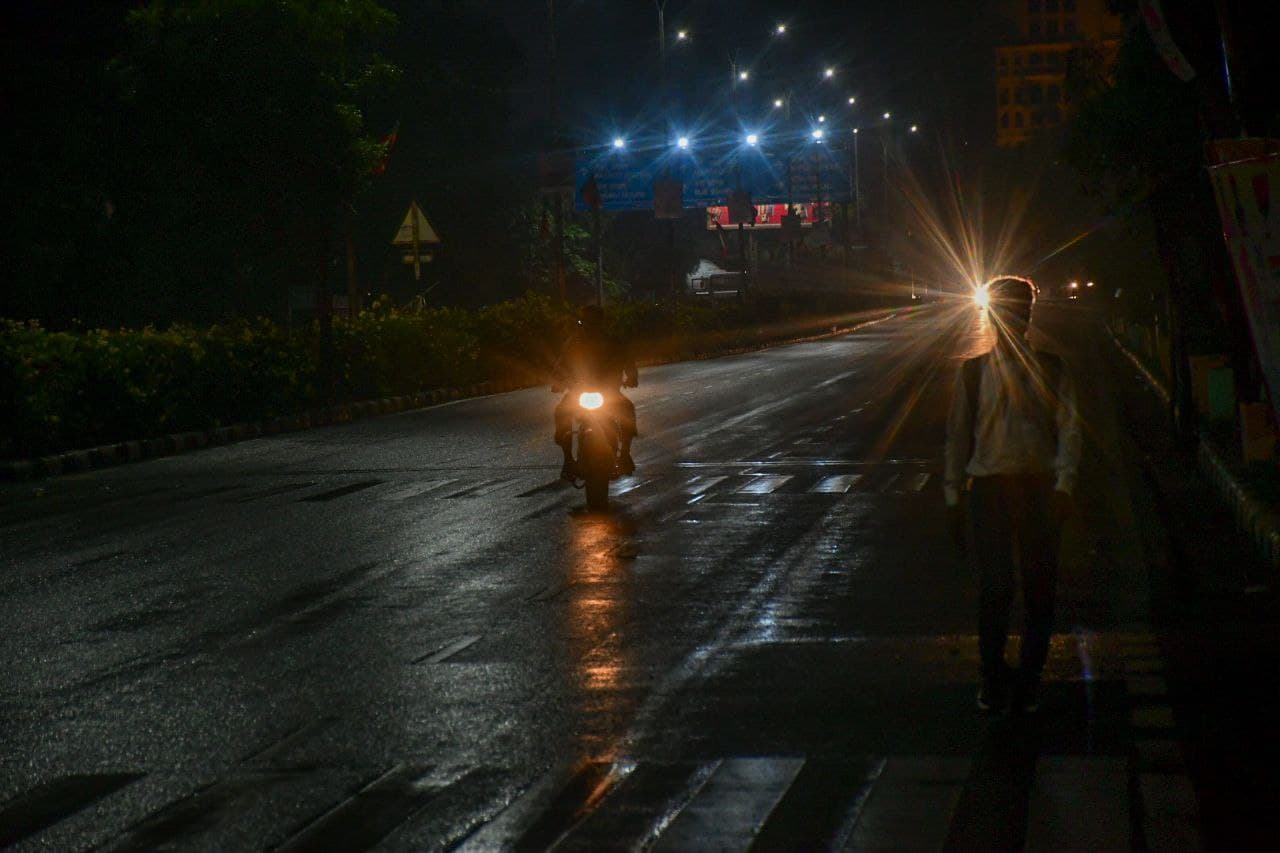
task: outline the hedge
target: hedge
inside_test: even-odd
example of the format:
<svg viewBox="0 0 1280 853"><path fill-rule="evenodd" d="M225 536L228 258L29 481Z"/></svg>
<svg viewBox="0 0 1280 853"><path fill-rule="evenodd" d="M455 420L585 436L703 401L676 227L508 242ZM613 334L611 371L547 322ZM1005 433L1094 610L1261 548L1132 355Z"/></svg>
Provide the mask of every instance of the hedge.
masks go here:
<svg viewBox="0 0 1280 853"><path fill-rule="evenodd" d="M291 331L263 319L213 326L71 331L51 331L34 322L0 320L0 459L26 458L69 449L261 420L297 412L329 401L321 380L319 331L315 325ZM379 304L349 320L336 319L333 326L334 400L348 401L465 385L495 379L523 383L541 382L573 322L573 308L536 293L523 298L472 310L458 308L392 309ZM609 307L610 324L630 340L639 357L666 359L780 339L842 322L850 313L872 306L854 297L829 294L797 294L784 299L671 306L640 303Z"/></svg>

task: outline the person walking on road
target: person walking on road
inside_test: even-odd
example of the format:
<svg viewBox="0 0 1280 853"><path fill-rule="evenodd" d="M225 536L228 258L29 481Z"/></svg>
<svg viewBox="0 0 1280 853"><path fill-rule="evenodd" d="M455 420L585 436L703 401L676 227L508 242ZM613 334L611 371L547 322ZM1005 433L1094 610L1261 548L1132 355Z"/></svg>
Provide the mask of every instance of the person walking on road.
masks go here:
<svg viewBox="0 0 1280 853"><path fill-rule="evenodd" d="M988 318L996 332L996 344L990 352L966 360L958 373L948 417L945 453L945 490L949 533L960 549L967 552L980 584L979 629L981 684L977 700L980 710L1032 713L1038 709L1040 682L1053 628L1061 524L1070 513L1081 453L1082 433L1073 384L1059 356L1033 349L1027 340L1037 288L1029 278L999 277L988 284ZM1005 652L1015 585L1015 563L1019 571L1026 619L1016 671L1006 664ZM967 483L967 509L962 501Z"/></svg>

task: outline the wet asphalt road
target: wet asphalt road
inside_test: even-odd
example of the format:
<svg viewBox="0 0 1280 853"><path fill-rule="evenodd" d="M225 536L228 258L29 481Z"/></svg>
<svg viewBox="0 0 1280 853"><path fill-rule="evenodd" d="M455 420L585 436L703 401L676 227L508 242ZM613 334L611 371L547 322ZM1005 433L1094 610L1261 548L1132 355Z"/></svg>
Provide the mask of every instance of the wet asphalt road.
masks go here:
<svg viewBox="0 0 1280 853"><path fill-rule="evenodd" d="M1148 610L1147 561L1139 534L1102 340L1087 318L1044 308L1046 326L1073 355L1090 432L1078 515L1067 527L1059 615L1042 715L1036 721L988 720L974 710L976 585L943 534L940 472L944 415L957 359L985 347L973 311L931 307L835 339L641 371L636 475L616 482L609 516L582 514L583 493L555 482L559 455L549 439L553 394L532 389L0 490L0 616L5 630L0 839L30 849L334 849L606 849L653 845L660 849L1122 849L1195 836Z"/></svg>

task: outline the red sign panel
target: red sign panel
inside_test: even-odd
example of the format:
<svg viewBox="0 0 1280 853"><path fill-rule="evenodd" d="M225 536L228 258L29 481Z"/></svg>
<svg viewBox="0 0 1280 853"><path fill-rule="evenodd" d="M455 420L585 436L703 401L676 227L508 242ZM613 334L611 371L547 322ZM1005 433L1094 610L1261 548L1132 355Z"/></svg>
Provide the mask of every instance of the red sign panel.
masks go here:
<svg viewBox="0 0 1280 853"><path fill-rule="evenodd" d="M744 227L750 229L780 229L782 225L782 217L787 213L787 204L756 204L755 206L756 215L754 223L744 223ZM707 207L707 230L714 230L718 224L722 227L737 227L730 217L729 208L725 206ZM799 203L792 206L800 221L802 227L809 227L817 222L818 205L813 203ZM824 202L822 208L824 221L831 221L831 204Z"/></svg>

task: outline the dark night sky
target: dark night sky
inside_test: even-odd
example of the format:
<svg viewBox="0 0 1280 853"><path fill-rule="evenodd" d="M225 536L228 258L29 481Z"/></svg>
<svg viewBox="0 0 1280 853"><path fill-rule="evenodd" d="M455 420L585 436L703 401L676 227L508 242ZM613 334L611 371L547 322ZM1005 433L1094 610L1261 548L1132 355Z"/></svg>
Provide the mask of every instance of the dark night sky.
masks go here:
<svg viewBox="0 0 1280 853"><path fill-rule="evenodd" d="M790 84L796 105L844 117L847 122L867 123L887 109L904 120L919 122L933 137L953 142L986 142L993 132L992 47L1001 35L1000 4L987 0L804 0L788 2L749 0L667 0L668 76L675 93L667 102L685 105L681 122L696 124L728 115L729 54L736 48L755 76L740 92L755 94L741 99L742 114L764 117L771 99ZM661 114L657 45L657 15L654 0L556 0L564 114L577 137L610 136L616 131L626 133ZM547 54L547 4L541 0L503 0L501 13L528 53L529 77L517 95L525 115L539 114L546 104ZM830 64L839 69L834 85L821 82L821 69ZM693 39L684 45L674 43L674 32L687 28ZM772 28L781 21L789 28L784 39L771 38ZM847 96L858 97L857 113L849 113Z"/></svg>

